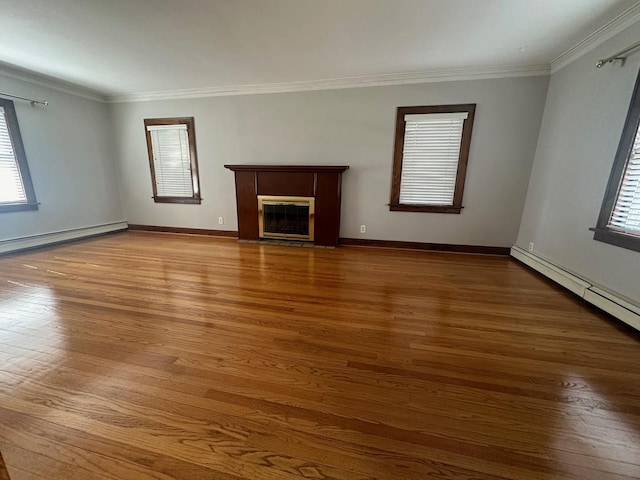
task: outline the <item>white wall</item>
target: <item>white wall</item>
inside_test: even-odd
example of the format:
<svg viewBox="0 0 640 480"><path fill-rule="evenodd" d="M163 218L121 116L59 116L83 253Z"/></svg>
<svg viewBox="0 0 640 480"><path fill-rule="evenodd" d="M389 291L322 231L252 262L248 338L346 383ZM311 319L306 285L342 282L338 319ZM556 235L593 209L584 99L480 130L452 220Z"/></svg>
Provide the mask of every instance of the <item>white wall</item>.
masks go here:
<svg viewBox="0 0 640 480"><path fill-rule="evenodd" d="M31 83L0 76L0 91L27 97L49 100L49 107L33 107L27 102L14 100L16 112L37 199L40 204L38 211L0 213L0 241L120 221L124 220L113 153L113 138L108 108L106 104L72 95Z"/></svg>
<svg viewBox="0 0 640 480"><path fill-rule="evenodd" d="M279 94L237 96L115 104L112 109L125 212L130 223L208 229L237 230L233 173L223 168L223 164L338 164L351 166L343 178L343 195L341 237L498 246L511 246L516 238L540 124L549 77L529 77ZM396 106L446 104L451 103L477 103L477 108L464 197L464 208L461 215L391 212L388 208L391 178ZM193 116L195 122L203 204L199 205L154 204L143 124L143 118ZM360 224L367 224L367 234L359 234ZM226 218L222 228L216 223L219 216Z"/></svg>
<svg viewBox="0 0 640 480"><path fill-rule="evenodd" d="M587 229L595 226L625 119L640 61L640 54L630 57L624 68L618 64L596 69L594 65L598 58L606 57L636 42L640 35L640 24L636 24L599 47L552 75L525 207L517 242L518 246L525 248L533 241L536 254L586 279L601 285L636 302L640 300L640 253L592 240L594 234Z"/></svg>

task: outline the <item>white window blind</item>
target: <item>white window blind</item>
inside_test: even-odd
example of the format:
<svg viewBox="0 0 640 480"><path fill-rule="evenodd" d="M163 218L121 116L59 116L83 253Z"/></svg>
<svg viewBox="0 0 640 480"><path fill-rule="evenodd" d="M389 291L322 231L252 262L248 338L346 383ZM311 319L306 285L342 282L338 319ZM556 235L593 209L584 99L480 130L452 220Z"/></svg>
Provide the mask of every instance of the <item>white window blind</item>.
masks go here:
<svg viewBox="0 0 640 480"><path fill-rule="evenodd" d="M27 197L21 176L19 167L11 140L7 123L4 107L0 107L0 204L4 204L27 203Z"/></svg>
<svg viewBox="0 0 640 480"><path fill-rule="evenodd" d="M615 206L612 213L608 226L613 229L629 233L640 234L640 127L636 132L634 143L631 152L619 190Z"/></svg>
<svg viewBox="0 0 640 480"><path fill-rule="evenodd" d="M156 125L147 127L151 137L157 196L162 197L193 197L194 193L191 169L191 161L187 125L183 124L176 125Z"/></svg>
<svg viewBox="0 0 640 480"><path fill-rule="evenodd" d="M427 205L453 205L454 195L464 122L469 112L455 113L405 115L405 130L400 191L400 196L399 200L401 204Z"/></svg>

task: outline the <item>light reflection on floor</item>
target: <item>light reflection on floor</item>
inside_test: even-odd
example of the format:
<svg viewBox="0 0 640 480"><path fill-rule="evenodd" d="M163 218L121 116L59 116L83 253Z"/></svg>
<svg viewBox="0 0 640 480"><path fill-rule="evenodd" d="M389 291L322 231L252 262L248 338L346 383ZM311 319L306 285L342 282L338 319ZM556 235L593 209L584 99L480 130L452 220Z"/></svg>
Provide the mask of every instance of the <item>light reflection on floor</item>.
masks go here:
<svg viewBox="0 0 640 480"><path fill-rule="evenodd" d="M640 478L640 468L637 464L637 447L640 443L640 435L638 419L625 419L625 413L612 411L615 407L606 395L601 394L590 379L574 372L568 376L573 384L580 385L579 395L580 399L565 403L566 410L563 415L555 416L559 423L553 427L554 460L558 469L571 465L624 475L634 478ZM585 414L585 403L589 404L589 413Z"/></svg>
<svg viewBox="0 0 640 480"><path fill-rule="evenodd" d="M40 380L52 371L66 344L64 336L60 334L60 319L56 311L57 301L50 287L41 285L30 285L5 279L5 288L0 289L0 361L5 365L19 365L23 375L10 378L3 374L1 384L15 388L22 384ZM34 337L28 345L20 346L29 332L44 331L52 333L44 346L38 337Z"/></svg>

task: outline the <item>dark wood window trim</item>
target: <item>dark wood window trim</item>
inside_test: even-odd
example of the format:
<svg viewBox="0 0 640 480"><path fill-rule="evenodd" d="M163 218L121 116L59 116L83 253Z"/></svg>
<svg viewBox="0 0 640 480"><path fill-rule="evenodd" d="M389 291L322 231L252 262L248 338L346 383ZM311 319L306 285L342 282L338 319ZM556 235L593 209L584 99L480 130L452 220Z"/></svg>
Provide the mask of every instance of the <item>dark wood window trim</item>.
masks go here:
<svg viewBox="0 0 640 480"><path fill-rule="evenodd" d="M26 202L16 203L6 203L0 204L0 213L30 210L37 210L38 206L24 148L13 101L6 99L0 99L0 106L4 108L6 121L10 138L20 173L21 179L26 196Z"/></svg>
<svg viewBox="0 0 640 480"><path fill-rule="evenodd" d="M147 147L152 180L153 196L154 202L159 203L201 204L201 197L196 147L194 117L177 117L173 118L157 118L144 120ZM193 190L193 197L158 196L156 177L154 165L151 134L147 129L148 126L166 125L182 125L186 125L187 129L189 144L191 168L191 175Z"/></svg>
<svg viewBox="0 0 640 480"><path fill-rule="evenodd" d="M635 251L640 251L640 234L632 234L618 231L608 226L612 212L615 206L622 179L631 154L637 130L640 124L640 72L639 73L635 85L627 116L607 186L596 226L593 230L595 240L607 243Z"/></svg>
<svg viewBox="0 0 640 480"><path fill-rule="evenodd" d="M458 104L454 105L422 106L402 107L397 108L393 166L390 207L391 211L445 213L459 214L461 212L464 187L474 119L476 104ZM402 165L406 123L404 119L405 115L416 114L455 113L467 111L468 117L464 122L461 142L461 146L455 185L453 205L416 205L400 203L400 191L402 171Z"/></svg>

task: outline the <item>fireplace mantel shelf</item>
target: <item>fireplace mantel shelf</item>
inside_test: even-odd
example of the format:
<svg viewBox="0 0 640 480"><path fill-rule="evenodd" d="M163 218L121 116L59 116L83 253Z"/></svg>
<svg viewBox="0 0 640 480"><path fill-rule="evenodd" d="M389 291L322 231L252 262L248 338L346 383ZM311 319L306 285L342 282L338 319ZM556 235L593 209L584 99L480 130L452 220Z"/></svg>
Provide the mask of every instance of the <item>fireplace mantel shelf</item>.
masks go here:
<svg viewBox="0 0 640 480"><path fill-rule="evenodd" d="M348 166L322 165L262 165L256 164L252 165L248 164L228 164L223 166L235 172L241 171L262 172L294 172L327 173L341 173L350 168Z"/></svg>
<svg viewBox="0 0 640 480"><path fill-rule="evenodd" d="M308 197L314 199L315 209L313 216L313 241L318 245L337 246L339 238L341 193L341 177L349 166L321 165L259 165L238 164L234 165L223 165L235 173L239 239L254 240L260 239L258 196L279 196Z"/></svg>

